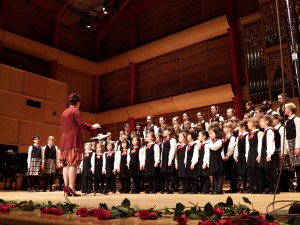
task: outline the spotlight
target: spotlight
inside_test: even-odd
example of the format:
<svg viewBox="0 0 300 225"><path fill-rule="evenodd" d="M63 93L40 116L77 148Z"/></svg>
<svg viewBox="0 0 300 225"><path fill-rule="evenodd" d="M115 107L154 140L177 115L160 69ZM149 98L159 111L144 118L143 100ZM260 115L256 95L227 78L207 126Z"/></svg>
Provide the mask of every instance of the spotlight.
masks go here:
<svg viewBox="0 0 300 225"><path fill-rule="evenodd" d="M90 24L90 20L88 16L86 19L86 28L90 29L91 28Z"/></svg>
<svg viewBox="0 0 300 225"><path fill-rule="evenodd" d="M101 9L103 9L103 13L106 14L108 13L109 4L109 0L103 0L103 5L102 3L103 8Z"/></svg>

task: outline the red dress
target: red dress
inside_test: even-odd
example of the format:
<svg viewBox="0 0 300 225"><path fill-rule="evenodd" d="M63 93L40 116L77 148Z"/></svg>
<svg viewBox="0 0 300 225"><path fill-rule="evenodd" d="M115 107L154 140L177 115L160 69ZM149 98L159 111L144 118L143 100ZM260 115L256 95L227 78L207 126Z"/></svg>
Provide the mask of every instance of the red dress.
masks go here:
<svg viewBox="0 0 300 225"><path fill-rule="evenodd" d="M81 128L88 130L92 130L92 125L85 123L82 118L81 114L78 108L72 107L68 107L63 113L61 117L61 125L62 135L60 144L61 156L60 160L64 166L70 165L75 166L79 165L82 159L83 143L81 132Z"/></svg>

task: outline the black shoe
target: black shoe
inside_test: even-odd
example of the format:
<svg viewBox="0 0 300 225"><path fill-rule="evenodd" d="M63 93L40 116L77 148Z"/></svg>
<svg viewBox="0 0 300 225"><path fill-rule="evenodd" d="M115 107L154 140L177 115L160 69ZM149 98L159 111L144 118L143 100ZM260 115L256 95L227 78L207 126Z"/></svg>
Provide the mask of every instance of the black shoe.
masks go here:
<svg viewBox="0 0 300 225"><path fill-rule="evenodd" d="M110 192L106 189L107 190L103 190L102 193L105 194L109 193Z"/></svg>
<svg viewBox="0 0 300 225"><path fill-rule="evenodd" d="M157 194L157 191L150 191L150 194Z"/></svg>
<svg viewBox="0 0 300 225"><path fill-rule="evenodd" d="M175 192L171 189L169 189L167 193L168 194L173 194Z"/></svg>
<svg viewBox="0 0 300 225"><path fill-rule="evenodd" d="M166 189L164 189L159 192L162 194L163 194L169 191Z"/></svg>
<svg viewBox="0 0 300 225"><path fill-rule="evenodd" d="M150 193L150 190L148 189L143 193L148 194Z"/></svg>
<svg viewBox="0 0 300 225"><path fill-rule="evenodd" d="M120 188L119 193L123 193L124 191L125 190L121 189Z"/></svg>

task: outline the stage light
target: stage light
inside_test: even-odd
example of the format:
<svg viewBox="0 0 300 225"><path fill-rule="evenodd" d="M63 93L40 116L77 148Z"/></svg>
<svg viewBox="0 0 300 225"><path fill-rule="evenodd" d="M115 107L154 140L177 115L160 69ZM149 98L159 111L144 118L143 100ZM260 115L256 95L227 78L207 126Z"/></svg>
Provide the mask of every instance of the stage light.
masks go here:
<svg viewBox="0 0 300 225"><path fill-rule="evenodd" d="M86 28L89 29L91 28L90 20L90 16L88 12L86 15L85 22Z"/></svg>
<svg viewBox="0 0 300 225"><path fill-rule="evenodd" d="M103 13L106 14L108 13L109 3L109 1L107 0L103 0L103 5L102 3L103 8L101 9L103 9Z"/></svg>
<svg viewBox="0 0 300 225"><path fill-rule="evenodd" d="M91 28L90 24L90 20L88 16L86 19L86 28L90 29Z"/></svg>

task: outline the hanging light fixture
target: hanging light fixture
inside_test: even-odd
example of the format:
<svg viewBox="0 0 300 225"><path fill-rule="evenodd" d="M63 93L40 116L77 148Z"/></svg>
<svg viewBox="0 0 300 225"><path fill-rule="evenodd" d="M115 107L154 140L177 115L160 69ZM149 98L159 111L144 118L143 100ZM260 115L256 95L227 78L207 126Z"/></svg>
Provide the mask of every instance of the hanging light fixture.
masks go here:
<svg viewBox="0 0 300 225"><path fill-rule="evenodd" d="M90 23L90 19L88 14L86 17L86 28L89 29L91 28Z"/></svg>

